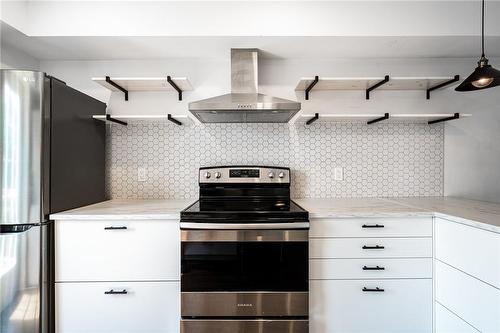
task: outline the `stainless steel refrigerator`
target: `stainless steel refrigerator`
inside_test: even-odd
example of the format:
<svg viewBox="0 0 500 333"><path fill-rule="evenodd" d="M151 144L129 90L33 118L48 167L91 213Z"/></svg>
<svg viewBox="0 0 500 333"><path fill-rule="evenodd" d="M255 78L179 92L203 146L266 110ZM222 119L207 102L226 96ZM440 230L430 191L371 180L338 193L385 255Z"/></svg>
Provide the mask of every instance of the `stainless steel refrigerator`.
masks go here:
<svg viewBox="0 0 500 333"><path fill-rule="evenodd" d="M53 249L54 227L49 218L49 214L105 200L104 184L105 168L105 124L92 119L92 115L105 114L106 105L68 86L63 82L40 72L12 70L0 70L0 189L1 193L0 216L0 333L52 333L54 329L54 287L53 274L54 270Z"/></svg>

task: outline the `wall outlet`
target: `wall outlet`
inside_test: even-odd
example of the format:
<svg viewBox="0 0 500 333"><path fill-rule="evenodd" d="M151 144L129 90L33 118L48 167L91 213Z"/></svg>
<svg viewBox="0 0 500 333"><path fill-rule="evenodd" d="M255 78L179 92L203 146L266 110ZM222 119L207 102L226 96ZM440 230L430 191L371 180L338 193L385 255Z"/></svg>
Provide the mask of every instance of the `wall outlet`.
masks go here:
<svg viewBox="0 0 500 333"><path fill-rule="evenodd" d="M139 167L137 170L137 174L138 180L139 182L143 182L146 181L147 177L147 171L145 167Z"/></svg>
<svg viewBox="0 0 500 333"><path fill-rule="evenodd" d="M334 180L339 181L345 180L344 179L344 169L341 167L336 167L338 168L334 168Z"/></svg>

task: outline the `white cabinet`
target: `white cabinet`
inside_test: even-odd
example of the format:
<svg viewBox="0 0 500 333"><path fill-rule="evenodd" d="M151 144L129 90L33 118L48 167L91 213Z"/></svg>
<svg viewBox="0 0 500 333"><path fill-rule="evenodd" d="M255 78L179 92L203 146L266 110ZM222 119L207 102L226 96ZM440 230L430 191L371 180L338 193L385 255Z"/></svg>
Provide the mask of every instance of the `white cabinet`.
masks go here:
<svg viewBox="0 0 500 333"><path fill-rule="evenodd" d="M56 274L56 333L179 333L180 315L180 234L178 221L142 220L105 221L101 220L84 220L80 221L56 221L55 248Z"/></svg>
<svg viewBox="0 0 500 333"><path fill-rule="evenodd" d="M417 333L432 332L432 279L406 279L401 280L319 280L310 282L311 301L310 308L310 333L408 333L412 332ZM377 288L385 290L381 292L365 292L362 288Z"/></svg>
<svg viewBox="0 0 500 333"><path fill-rule="evenodd" d="M435 225L436 236L435 241L435 300L446 309L475 329L481 332L500 333L500 234L480 229L441 218L436 218ZM452 320L450 316L446 316L446 310L436 310L436 333L446 333L456 325L456 332L467 332L468 327L457 320Z"/></svg>
<svg viewBox="0 0 500 333"><path fill-rule="evenodd" d="M180 234L178 222L172 221L145 220L147 221L56 221L56 267L55 278L57 282L78 281L123 281L146 280L171 280L176 281L180 279Z"/></svg>
<svg viewBox="0 0 500 333"><path fill-rule="evenodd" d="M320 219L311 221L310 258L310 333L432 333L433 286L432 281L433 244L432 239L432 218L409 217L411 218L360 218Z"/></svg>
<svg viewBox="0 0 500 333"><path fill-rule="evenodd" d="M432 258L432 238L318 238L310 240L310 258L398 258L427 257Z"/></svg>
<svg viewBox="0 0 500 333"><path fill-rule="evenodd" d="M436 302L435 305L435 331L442 333L478 333L479 331L474 328L459 317L441 305L440 303Z"/></svg>
<svg viewBox="0 0 500 333"><path fill-rule="evenodd" d="M500 289L500 234L495 233L488 231L446 220L437 218L435 222L436 241L435 253L435 257L441 261L446 263Z"/></svg>
<svg viewBox="0 0 500 333"><path fill-rule="evenodd" d="M310 279L371 279L394 278L432 278L432 274L433 262L432 258L407 258L403 259L385 258L372 258L368 259L310 259Z"/></svg>
<svg viewBox="0 0 500 333"><path fill-rule="evenodd" d="M464 320L482 332L496 333L500 332L500 290L483 282L440 261L435 261L435 296L436 300Z"/></svg>
<svg viewBox="0 0 500 333"><path fill-rule="evenodd" d="M328 219L315 219L311 221L310 236L314 238L329 237L432 237L432 217L406 217L404 218L350 218Z"/></svg>
<svg viewBox="0 0 500 333"><path fill-rule="evenodd" d="M180 289L179 282L93 282L91 283L56 283L56 290L57 332L73 333L179 333L179 297ZM118 294L108 293L112 290Z"/></svg>

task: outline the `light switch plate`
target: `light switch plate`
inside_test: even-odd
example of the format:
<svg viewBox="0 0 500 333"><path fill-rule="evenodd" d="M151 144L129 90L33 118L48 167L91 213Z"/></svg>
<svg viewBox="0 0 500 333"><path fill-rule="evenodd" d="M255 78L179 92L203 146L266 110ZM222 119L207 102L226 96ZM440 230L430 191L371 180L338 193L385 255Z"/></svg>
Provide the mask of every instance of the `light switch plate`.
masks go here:
<svg viewBox="0 0 500 333"><path fill-rule="evenodd" d="M344 180L344 171L342 167L338 167L334 169L334 180L340 181Z"/></svg>
<svg viewBox="0 0 500 333"><path fill-rule="evenodd" d="M146 181L147 177L147 172L146 168L143 167L139 167L137 170L137 175L139 183L140 182L142 182Z"/></svg>

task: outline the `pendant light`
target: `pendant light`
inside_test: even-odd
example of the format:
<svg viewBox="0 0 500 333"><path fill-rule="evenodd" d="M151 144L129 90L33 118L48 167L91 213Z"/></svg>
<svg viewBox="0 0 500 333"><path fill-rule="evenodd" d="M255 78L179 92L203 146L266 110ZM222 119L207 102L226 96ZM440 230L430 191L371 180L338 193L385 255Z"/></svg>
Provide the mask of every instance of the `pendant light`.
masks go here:
<svg viewBox="0 0 500 333"><path fill-rule="evenodd" d="M485 5L485 0L482 0L482 54L480 59L478 62L478 66L471 75L464 80L455 90L460 92L467 91L471 91L484 89L494 87L500 85L500 71L494 68L488 64L488 60L485 56L484 47L484 19L485 15L484 11Z"/></svg>

